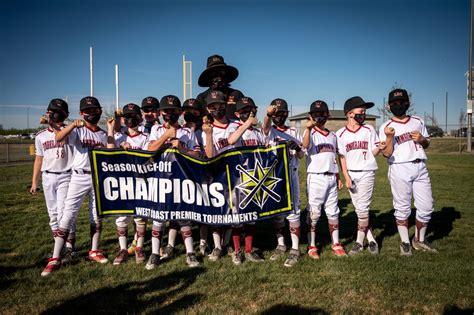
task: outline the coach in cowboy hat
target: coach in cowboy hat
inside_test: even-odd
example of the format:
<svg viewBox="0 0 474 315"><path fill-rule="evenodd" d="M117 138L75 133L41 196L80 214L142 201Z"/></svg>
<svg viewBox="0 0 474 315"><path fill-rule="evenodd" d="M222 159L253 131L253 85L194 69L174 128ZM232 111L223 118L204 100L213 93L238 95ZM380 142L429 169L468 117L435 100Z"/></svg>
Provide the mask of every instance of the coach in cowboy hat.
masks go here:
<svg viewBox="0 0 474 315"><path fill-rule="evenodd" d="M213 55L207 58L207 68L200 74L198 82L199 86L204 87L209 87L208 89L197 96L197 100L204 104L206 98L212 90L219 90L224 94L226 101L226 117L229 119L238 119L235 115L236 103L243 95L241 91L231 88L230 83L236 79L239 73L237 68L226 64L223 57L218 55Z"/></svg>

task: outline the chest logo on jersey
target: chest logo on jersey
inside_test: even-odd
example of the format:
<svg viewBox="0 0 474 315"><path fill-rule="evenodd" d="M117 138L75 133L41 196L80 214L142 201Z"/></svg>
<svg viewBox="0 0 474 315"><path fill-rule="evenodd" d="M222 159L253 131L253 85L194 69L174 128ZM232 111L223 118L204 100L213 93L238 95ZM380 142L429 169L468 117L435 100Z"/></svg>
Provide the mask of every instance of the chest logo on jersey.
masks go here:
<svg viewBox="0 0 474 315"><path fill-rule="evenodd" d="M50 140L48 141L47 141L42 144L43 150L53 149L54 148L63 147L65 144L65 142L57 142L54 140Z"/></svg>
<svg viewBox="0 0 474 315"><path fill-rule="evenodd" d="M346 152L348 152L352 150L360 149L367 150L368 148L368 141L353 141L353 142L346 144Z"/></svg>
<svg viewBox="0 0 474 315"><path fill-rule="evenodd" d="M256 146L260 144L258 140L254 139L245 139L247 140L242 140L243 145L246 146Z"/></svg>
<svg viewBox="0 0 474 315"><path fill-rule="evenodd" d="M394 139L396 144L400 145L401 144L406 142L412 140L412 138L410 132L407 132L405 133L395 137Z"/></svg>
<svg viewBox="0 0 474 315"><path fill-rule="evenodd" d="M327 152L336 153L336 149L335 148L332 144L328 143L323 143L315 146L316 153L323 153Z"/></svg>
<svg viewBox="0 0 474 315"><path fill-rule="evenodd" d="M271 166L265 168L260 164L259 160L256 160L254 169L245 170L240 164L235 167L240 172L241 184L236 186L245 196L243 200L240 201L239 206L240 209L244 209L251 202L253 202L262 209L269 197L278 202L281 200L281 196L273 191L276 186L282 179L275 177L275 167L277 164L278 160L274 160Z"/></svg>
<svg viewBox="0 0 474 315"><path fill-rule="evenodd" d="M216 144L217 148L217 149L221 149L229 145L228 139L226 138L221 138L223 139L219 139Z"/></svg>
<svg viewBox="0 0 474 315"><path fill-rule="evenodd" d="M92 149L95 148L104 147L103 143L102 142L91 139L84 139L80 141L83 148L88 148Z"/></svg>

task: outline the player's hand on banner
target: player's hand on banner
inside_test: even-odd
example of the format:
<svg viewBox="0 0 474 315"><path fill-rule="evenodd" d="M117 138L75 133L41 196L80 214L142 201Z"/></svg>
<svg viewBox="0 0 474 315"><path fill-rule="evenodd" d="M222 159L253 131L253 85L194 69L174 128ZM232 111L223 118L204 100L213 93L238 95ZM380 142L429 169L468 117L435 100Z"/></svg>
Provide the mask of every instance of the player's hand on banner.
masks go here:
<svg viewBox="0 0 474 315"><path fill-rule="evenodd" d="M301 151L301 147L300 146L296 141L292 140L291 139L288 143L288 147L292 150L294 150L298 152Z"/></svg>
<svg viewBox="0 0 474 315"><path fill-rule="evenodd" d="M130 149L131 146L130 143L124 141L124 142L121 143L120 146L122 149L126 150Z"/></svg>
<svg viewBox="0 0 474 315"><path fill-rule="evenodd" d="M420 143L424 141L425 141L425 139L421 134L419 131L413 131L411 132L410 133L410 134L412 138L415 142Z"/></svg>
<svg viewBox="0 0 474 315"><path fill-rule="evenodd" d="M315 125L316 127L316 123L313 119L311 115L308 115L308 119L306 123L306 128L308 129L312 129Z"/></svg>
<svg viewBox="0 0 474 315"><path fill-rule="evenodd" d="M384 132L387 138L390 138L394 137L395 133L395 129L391 127L385 127L384 130Z"/></svg>

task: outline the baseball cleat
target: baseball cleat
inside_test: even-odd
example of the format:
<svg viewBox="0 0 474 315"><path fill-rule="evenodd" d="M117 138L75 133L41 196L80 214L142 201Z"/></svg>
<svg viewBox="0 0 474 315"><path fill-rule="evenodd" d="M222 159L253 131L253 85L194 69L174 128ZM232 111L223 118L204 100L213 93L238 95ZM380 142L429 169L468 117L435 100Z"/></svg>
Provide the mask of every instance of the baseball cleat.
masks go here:
<svg viewBox="0 0 474 315"><path fill-rule="evenodd" d="M373 241L371 242L369 242L367 249L371 254L378 254L379 252L379 248L377 243Z"/></svg>
<svg viewBox="0 0 474 315"><path fill-rule="evenodd" d="M259 256L255 251L253 251L249 253L245 253L245 259L249 261L257 263L264 262L264 259Z"/></svg>
<svg viewBox="0 0 474 315"><path fill-rule="evenodd" d="M212 252L208 255L208 259L213 262L218 260L221 256L222 254L222 250L218 248L214 248Z"/></svg>
<svg viewBox="0 0 474 315"><path fill-rule="evenodd" d="M412 247L416 250L420 250L435 253L439 252L431 246L431 244L426 241L420 242L414 237L412 240Z"/></svg>
<svg viewBox="0 0 474 315"><path fill-rule="evenodd" d="M404 242L400 243L400 255L403 256L411 256L412 254L412 252L411 247L409 243L405 243Z"/></svg>
<svg viewBox="0 0 474 315"><path fill-rule="evenodd" d="M134 240L133 241L129 246L127 250L128 250L128 254L131 255L135 252L135 250L137 242L138 241Z"/></svg>
<svg viewBox="0 0 474 315"><path fill-rule="evenodd" d="M195 253L187 253L186 258L186 263L189 267L194 268L194 267L198 267L200 263L199 262L196 257Z"/></svg>
<svg viewBox="0 0 474 315"><path fill-rule="evenodd" d="M56 271L60 268L61 264L60 258L50 258L49 260L48 258L48 263L46 267L44 269L40 275L44 277L47 276L52 272Z"/></svg>
<svg viewBox="0 0 474 315"><path fill-rule="evenodd" d="M342 257L347 256L347 255L342 245L338 243L332 245L332 251L334 255L338 257Z"/></svg>
<svg viewBox="0 0 474 315"><path fill-rule="evenodd" d="M163 253L160 259L163 260L165 260L173 258L175 254L175 248L169 244L164 248Z"/></svg>
<svg viewBox="0 0 474 315"><path fill-rule="evenodd" d="M277 260L281 257L285 255L286 250L286 246L282 245L278 245L274 251L275 252L271 255L270 260L273 261Z"/></svg>
<svg viewBox="0 0 474 315"><path fill-rule="evenodd" d="M359 253L363 252L363 245L358 242L355 242L353 246L349 252L349 255L355 255Z"/></svg>
<svg viewBox="0 0 474 315"><path fill-rule="evenodd" d="M89 252L88 259L102 264L108 263L108 259L102 254L102 250L90 250Z"/></svg>
<svg viewBox="0 0 474 315"><path fill-rule="evenodd" d="M160 255L152 253L150 256L148 261L145 267L147 270L151 270L158 266L160 262Z"/></svg>
<svg viewBox="0 0 474 315"><path fill-rule="evenodd" d="M233 252L232 257L232 261L234 264L235 265L241 265L243 261L243 255L242 251L239 250L238 252Z"/></svg>
<svg viewBox="0 0 474 315"><path fill-rule="evenodd" d="M127 250L125 249L121 249L118 254L114 260L113 263L113 265L120 265L122 263L127 261L128 259L128 255L129 255Z"/></svg>
<svg viewBox="0 0 474 315"><path fill-rule="evenodd" d="M318 250L316 246L309 246L308 249L308 254L310 258L314 259L318 259L320 258L318 252Z"/></svg>
<svg viewBox="0 0 474 315"><path fill-rule="evenodd" d="M286 267L291 267L295 265L298 261L300 254L299 250L297 249L291 249L289 253L288 258L285 260L284 265Z"/></svg>
<svg viewBox="0 0 474 315"><path fill-rule="evenodd" d="M199 251L202 256L205 256L209 251L209 249L207 245L199 245Z"/></svg>
<svg viewBox="0 0 474 315"><path fill-rule="evenodd" d="M143 248L137 246L135 249L135 260L137 264L143 263L146 259L146 257L143 251Z"/></svg>

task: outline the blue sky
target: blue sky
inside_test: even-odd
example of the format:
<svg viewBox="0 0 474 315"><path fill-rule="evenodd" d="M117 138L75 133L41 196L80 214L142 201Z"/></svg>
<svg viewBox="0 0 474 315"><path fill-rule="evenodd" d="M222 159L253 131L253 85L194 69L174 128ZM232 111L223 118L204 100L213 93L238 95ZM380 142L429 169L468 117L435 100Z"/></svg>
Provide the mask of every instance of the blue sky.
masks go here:
<svg viewBox="0 0 474 315"><path fill-rule="evenodd" d="M435 115L444 127L445 107L445 92L449 92L448 124L457 124L460 111L466 109L466 79L464 75L468 67L469 22L470 0L398 1L337 1L143 1L2 1L0 15L2 46L0 50L0 121L4 128L25 128L27 123L26 113L29 106L30 126L35 128L50 99L68 97L72 117L77 117L79 99L89 94L89 46L94 46L94 93L105 107L112 107L115 102L115 63L120 67L120 105L130 102L140 103L143 97L174 94L182 98L182 55L193 62L193 97L203 90L197 84L197 78L205 67L208 55L217 54L224 56L226 62L238 68L241 74L231 85L254 99L260 108L259 118L272 98L282 97L293 105L293 115L306 111L313 100L321 99L340 110L347 98L357 95L380 106L395 82L412 93L415 110L422 118L425 111L431 114L432 102L435 102Z"/></svg>

